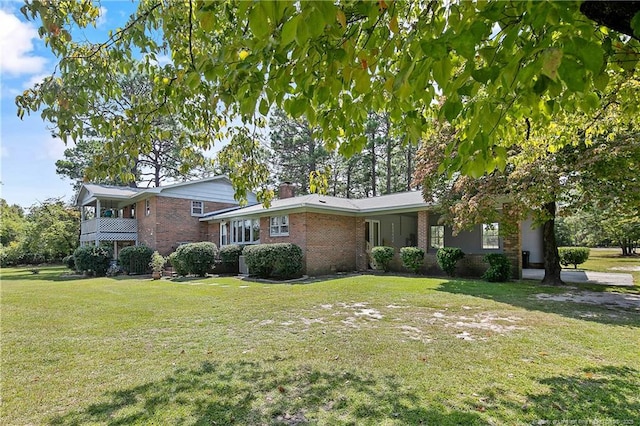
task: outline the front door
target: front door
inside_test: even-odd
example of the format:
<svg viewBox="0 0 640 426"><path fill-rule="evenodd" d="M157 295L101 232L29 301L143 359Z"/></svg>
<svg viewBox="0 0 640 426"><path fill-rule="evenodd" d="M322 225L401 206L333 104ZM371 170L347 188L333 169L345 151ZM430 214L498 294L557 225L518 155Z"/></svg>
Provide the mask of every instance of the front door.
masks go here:
<svg viewBox="0 0 640 426"><path fill-rule="evenodd" d="M380 221L376 220L365 220L365 233L366 247L367 259L368 267L372 268L373 267L372 263L371 250L373 247L381 245Z"/></svg>

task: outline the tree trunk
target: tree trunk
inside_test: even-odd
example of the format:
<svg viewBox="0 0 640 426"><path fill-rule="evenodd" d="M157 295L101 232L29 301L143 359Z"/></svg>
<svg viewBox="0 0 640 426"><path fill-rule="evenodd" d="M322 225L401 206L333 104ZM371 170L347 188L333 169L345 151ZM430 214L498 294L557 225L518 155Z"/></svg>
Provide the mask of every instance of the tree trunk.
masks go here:
<svg viewBox="0 0 640 426"><path fill-rule="evenodd" d="M545 285L563 285L564 283L561 279L561 271L560 260L555 235L555 226L556 206L555 202L551 202L544 205L544 208L549 215L549 219L543 224L543 249L545 274L541 283Z"/></svg>
<svg viewBox="0 0 640 426"><path fill-rule="evenodd" d="M406 185L406 191L410 191L411 189L412 173L412 154L413 156L412 147L410 143L407 146L407 152L406 150L407 158L407 164Z"/></svg>

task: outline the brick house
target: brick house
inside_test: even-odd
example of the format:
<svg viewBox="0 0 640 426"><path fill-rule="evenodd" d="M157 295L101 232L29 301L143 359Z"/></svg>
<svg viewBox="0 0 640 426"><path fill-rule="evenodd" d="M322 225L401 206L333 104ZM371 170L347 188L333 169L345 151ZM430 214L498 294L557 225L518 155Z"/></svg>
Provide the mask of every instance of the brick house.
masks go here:
<svg viewBox="0 0 640 426"><path fill-rule="evenodd" d="M290 242L301 247L304 255L303 262L304 273L311 275L318 275L341 271L367 270L370 266L370 250L372 246L383 245L396 247L396 256L392 265L397 270L401 269L399 249L406 246L415 246L423 248L426 254L424 272L437 275L440 271L436 265L435 254L438 248L446 246L462 248L466 255L459 265L459 274L479 276L488 266L481 260L486 253L503 253L510 258L514 267L514 278L521 278L522 264L522 249L531 252L531 262L542 262L542 240L540 230L529 230L531 223L522 223L517 233L506 237L499 235L499 223L477 225L474 229L454 235L449 227L441 224L432 206L426 203L419 192L413 191L362 199L348 199L314 194L294 197L292 185L284 185L280 191L280 198L274 201L268 209L259 204L223 212L214 212L199 219L206 224L209 240L221 245ZM523 245L522 239L524 228L527 239Z"/></svg>
<svg viewBox="0 0 640 426"><path fill-rule="evenodd" d="M211 212L217 212L240 207L234 196L234 191L230 181L225 175L213 177L154 188L135 188L94 184L86 184L82 186L76 198L76 205L81 209L81 223L80 244L96 244L107 243L113 245L115 258L121 248L129 245L144 244L165 255L171 254L182 243L211 240L206 227L199 219ZM247 196L249 203L255 204L256 200L255 195L251 193Z"/></svg>

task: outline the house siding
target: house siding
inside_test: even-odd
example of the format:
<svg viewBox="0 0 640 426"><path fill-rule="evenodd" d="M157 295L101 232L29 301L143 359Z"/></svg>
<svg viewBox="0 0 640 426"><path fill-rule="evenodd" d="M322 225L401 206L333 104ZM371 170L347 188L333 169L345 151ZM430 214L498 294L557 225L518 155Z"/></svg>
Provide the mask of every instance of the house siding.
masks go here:
<svg viewBox="0 0 640 426"><path fill-rule="evenodd" d="M150 198L151 211L149 216L145 216L145 201L137 202L136 211L138 216L139 234L140 242L152 248L165 256L170 254L182 243L204 241L212 241L205 223L199 222L199 217L191 215L191 200L168 197L161 197L155 196ZM228 203L210 202L204 201L204 212L214 211L234 206L236 204ZM213 241L218 245L219 241Z"/></svg>

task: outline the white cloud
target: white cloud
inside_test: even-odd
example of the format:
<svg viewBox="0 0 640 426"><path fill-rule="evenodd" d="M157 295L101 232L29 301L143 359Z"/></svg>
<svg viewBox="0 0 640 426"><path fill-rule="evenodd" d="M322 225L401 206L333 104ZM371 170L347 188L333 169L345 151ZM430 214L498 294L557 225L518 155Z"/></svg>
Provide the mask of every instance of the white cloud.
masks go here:
<svg viewBox="0 0 640 426"><path fill-rule="evenodd" d="M5 10L0 9L0 50L1 54L0 67L1 71L10 75L17 76L24 74L35 74L42 73L48 60L44 57L32 55L34 48L32 40L38 38L37 31L33 25L29 23L20 21L17 16Z"/></svg>
<svg viewBox="0 0 640 426"><path fill-rule="evenodd" d="M108 11L106 7L100 5L99 10L99 14L98 18L96 22L96 26L99 28L106 24L107 20L107 13Z"/></svg>
<svg viewBox="0 0 640 426"><path fill-rule="evenodd" d="M41 158L46 159L57 161L63 158L65 149L72 147L74 143L70 142L66 146L61 139L50 136L44 136L40 144L41 148Z"/></svg>

